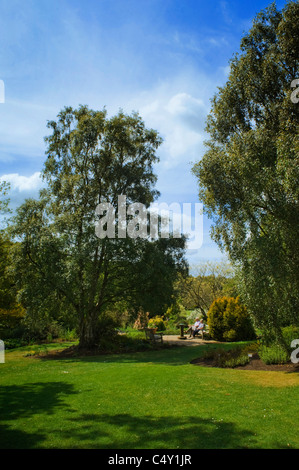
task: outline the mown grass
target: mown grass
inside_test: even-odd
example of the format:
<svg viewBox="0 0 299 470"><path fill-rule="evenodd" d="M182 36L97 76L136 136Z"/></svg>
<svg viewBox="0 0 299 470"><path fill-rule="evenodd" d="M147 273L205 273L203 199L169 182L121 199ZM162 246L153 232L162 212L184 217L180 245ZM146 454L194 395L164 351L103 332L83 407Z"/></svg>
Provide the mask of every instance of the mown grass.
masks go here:
<svg viewBox="0 0 299 470"><path fill-rule="evenodd" d="M78 357L70 359L43 359L37 356L28 355L37 348L31 346L6 352L5 363L0 365L0 448L20 449L25 448L152 449L299 448L299 436L296 432L298 419L299 377L294 373L252 371L210 368L193 365L189 362L204 353L209 346L183 347L126 354L113 354L94 357ZM60 346L54 344L46 346L49 351Z"/></svg>

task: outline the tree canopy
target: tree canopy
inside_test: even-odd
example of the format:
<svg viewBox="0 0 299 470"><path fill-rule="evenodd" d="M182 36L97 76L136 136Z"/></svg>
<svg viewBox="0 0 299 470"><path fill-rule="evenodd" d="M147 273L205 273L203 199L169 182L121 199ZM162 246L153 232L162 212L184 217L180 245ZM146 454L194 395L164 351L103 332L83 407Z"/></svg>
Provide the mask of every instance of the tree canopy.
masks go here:
<svg viewBox="0 0 299 470"><path fill-rule="evenodd" d="M202 263L195 267L194 266L192 275L188 273L179 273L175 285L176 295L185 309L191 310L196 309L201 312L202 317L206 319L207 313L213 301L225 295L237 295L234 285L233 271L228 263L224 262L208 262Z"/></svg>
<svg viewBox="0 0 299 470"><path fill-rule="evenodd" d="M299 211L299 141L298 130L299 106L292 97L294 80L299 78L299 3L291 0L280 12L273 3L257 15L249 32L242 38L240 50L230 61L230 74L227 82L213 98L211 111L207 121L207 131L210 137L206 144L207 150L203 157L192 169L199 182L199 195L204 204L206 212L213 220L212 235L222 249L227 251L233 264L238 270L244 299L259 326L280 334L280 327L286 322L298 323L299 295L299 233L298 229Z"/></svg>
<svg viewBox="0 0 299 470"><path fill-rule="evenodd" d="M160 311L170 301L173 281L177 271L184 268L184 239L153 240L138 238L100 238L95 234L96 208L98 203L107 202L117 209L118 195L126 195L127 204L137 202L148 206L159 194L155 188L156 176L153 171L153 164L159 160L155 153L162 141L155 130L147 129L138 114L126 115L121 111L115 116L108 119L106 110L96 111L81 105L78 109L66 108L59 113L57 121L49 121L48 126L52 133L45 139L47 146L47 157L42 174L48 187L41 191L39 200L27 200L18 210L14 225L14 234L19 241L16 253L16 270L24 304L30 317L51 311L57 315L62 312L78 319L81 347L94 347L100 341L99 320L112 305L124 299L130 304L132 309L149 308L149 297L156 300L151 306Z"/></svg>

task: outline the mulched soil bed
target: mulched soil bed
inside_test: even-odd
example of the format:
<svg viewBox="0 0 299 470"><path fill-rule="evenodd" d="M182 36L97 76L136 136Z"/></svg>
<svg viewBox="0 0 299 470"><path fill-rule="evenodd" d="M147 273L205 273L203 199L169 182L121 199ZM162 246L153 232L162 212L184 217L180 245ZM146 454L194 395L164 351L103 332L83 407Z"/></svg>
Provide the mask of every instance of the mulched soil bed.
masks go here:
<svg viewBox="0 0 299 470"><path fill-rule="evenodd" d="M236 368L234 369L251 370L272 371L299 372L299 364L295 364L291 362L286 364L266 364L261 360L257 354L254 354L250 361L247 365L234 367ZM210 359L197 358L191 361L191 364L202 366L213 367L217 367L214 361Z"/></svg>
<svg viewBox="0 0 299 470"><path fill-rule="evenodd" d="M49 352L44 353L40 353L36 356L43 359L58 359L63 358L61 359L74 358L79 356L90 356L99 355L99 351L93 350L82 350L77 347L79 346L72 346L62 350L56 350Z"/></svg>
<svg viewBox="0 0 299 470"><path fill-rule="evenodd" d="M98 356L129 353L140 352L152 350L168 349L176 347L174 345L162 344L150 345L150 349L146 342L143 347L141 345L138 349L122 348L120 344L119 350L111 350L113 351L98 349L82 349L75 345L62 350L61 349L43 353L41 352L36 356L41 359L63 359L85 357Z"/></svg>

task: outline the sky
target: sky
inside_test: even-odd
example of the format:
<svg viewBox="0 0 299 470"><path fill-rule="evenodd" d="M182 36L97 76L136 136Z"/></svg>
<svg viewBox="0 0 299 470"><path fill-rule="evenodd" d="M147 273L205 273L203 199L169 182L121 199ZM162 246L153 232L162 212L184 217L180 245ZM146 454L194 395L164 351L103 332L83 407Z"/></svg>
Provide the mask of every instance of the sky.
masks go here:
<svg viewBox="0 0 299 470"><path fill-rule="evenodd" d="M53 0L0 0L0 102L0 179L11 183L10 199L13 210L29 197L37 197L42 185L40 175L45 159L45 147L44 137L48 135L47 121L55 119L60 110L67 106L77 107L82 104L98 110L106 108L109 116L116 115L121 108L127 115L137 110L147 127L157 130L164 140L157 153L161 161L154 167L158 177L157 188L161 194L158 202L188 204L195 210L195 204L199 202L197 182L191 171L192 165L201 159L205 151L205 121L210 109L210 101L217 91L228 79L230 58L239 51L241 38L250 29L254 16L269 5L270 1L257 0ZM226 259L210 236L211 221L204 214L202 246L186 250L190 265ZM280 10L287 2L276 1L277 6Z"/></svg>

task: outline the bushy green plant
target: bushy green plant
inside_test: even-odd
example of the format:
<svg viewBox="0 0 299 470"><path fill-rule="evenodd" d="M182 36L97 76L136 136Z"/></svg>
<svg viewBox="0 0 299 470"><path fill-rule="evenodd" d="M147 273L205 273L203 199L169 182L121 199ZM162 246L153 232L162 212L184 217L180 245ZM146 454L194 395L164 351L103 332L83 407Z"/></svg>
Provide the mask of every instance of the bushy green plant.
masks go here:
<svg viewBox="0 0 299 470"><path fill-rule="evenodd" d="M15 338L17 331L22 331L22 322L25 316L26 311L21 305L17 305L11 309L0 309L0 334L2 338L6 337L10 337L10 331Z"/></svg>
<svg viewBox="0 0 299 470"><path fill-rule="evenodd" d="M231 368L246 365L249 361L248 354L244 351L242 347L234 347L233 349L227 350L222 348L218 348L215 350L211 350L204 353L203 358L205 359L212 360L216 367L227 368Z"/></svg>
<svg viewBox="0 0 299 470"><path fill-rule="evenodd" d="M68 328L63 332L62 339L63 339L67 341L73 341L77 339L78 338L78 334L76 330L77 329L68 329Z"/></svg>
<svg viewBox="0 0 299 470"><path fill-rule="evenodd" d="M280 345L276 344L272 344L271 346L261 345L258 352L259 354L260 359L266 364L283 364L289 362L290 358L290 356Z"/></svg>
<svg viewBox="0 0 299 470"><path fill-rule="evenodd" d="M166 328L166 330L163 330L164 335L178 335L180 332L180 327L175 323L168 322Z"/></svg>
<svg viewBox="0 0 299 470"><path fill-rule="evenodd" d="M261 360L267 364L284 364L290 361L290 356L292 351L291 344L292 341L299 338L299 327L290 325L286 327L282 328L282 333L283 339L287 348L284 348L282 344L279 343L272 338L269 339L268 337L264 338L259 348L258 353Z"/></svg>
<svg viewBox="0 0 299 470"><path fill-rule="evenodd" d="M181 318L186 318L186 311L182 304L177 300L167 309L165 316L168 320L174 324L180 322Z"/></svg>
<svg viewBox="0 0 299 470"><path fill-rule="evenodd" d="M226 341L230 342L235 341L251 340L255 338L255 334L253 326L245 305L242 304L239 298L229 297L223 297L215 300L212 304L208 312L208 320L209 332L212 338L218 341Z"/></svg>
<svg viewBox="0 0 299 470"><path fill-rule="evenodd" d="M148 327L151 328L156 328L160 331L162 331L166 330L166 323L163 318L159 316L154 316L156 317L151 318L148 323Z"/></svg>
<svg viewBox="0 0 299 470"><path fill-rule="evenodd" d="M260 342L258 341L254 342L253 342L244 346L242 346L242 350L244 354L251 354L258 353L259 348L260 346Z"/></svg>
<svg viewBox="0 0 299 470"><path fill-rule="evenodd" d="M292 348L291 347L291 342L295 339L299 339L299 327L290 325L291 326L284 327L282 330L282 332L283 338L290 352L291 352Z"/></svg>
<svg viewBox="0 0 299 470"><path fill-rule="evenodd" d="M5 348L6 350L13 349L28 345L28 342L19 338L10 338L5 340Z"/></svg>

